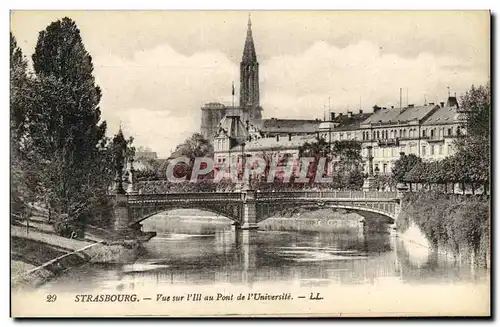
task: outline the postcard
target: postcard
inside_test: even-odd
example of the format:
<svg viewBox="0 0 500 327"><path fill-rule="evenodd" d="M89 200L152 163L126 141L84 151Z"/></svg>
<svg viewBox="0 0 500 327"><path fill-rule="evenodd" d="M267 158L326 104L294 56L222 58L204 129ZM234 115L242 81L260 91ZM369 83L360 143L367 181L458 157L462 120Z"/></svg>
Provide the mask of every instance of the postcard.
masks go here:
<svg viewBox="0 0 500 327"><path fill-rule="evenodd" d="M10 225L11 317L403 317L490 316L491 232L490 228L491 152L490 11L15 11L11 11L10 50L10 96L11 188Z"/></svg>

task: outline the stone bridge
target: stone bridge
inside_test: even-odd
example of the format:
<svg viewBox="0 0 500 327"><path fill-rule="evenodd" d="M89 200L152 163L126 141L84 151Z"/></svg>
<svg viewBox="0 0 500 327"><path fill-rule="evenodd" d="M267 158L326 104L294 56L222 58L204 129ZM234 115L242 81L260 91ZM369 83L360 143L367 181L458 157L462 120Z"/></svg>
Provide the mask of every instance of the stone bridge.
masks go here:
<svg viewBox="0 0 500 327"><path fill-rule="evenodd" d="M233 220L236 227L242 229L256 229L259 222L276 215L286 210L300 207L313 209L330 208L344 209L355 212L367 218L379 217L386 223L392 224L396 221L400 211L400 198L396 192L360 191L296 191L274 192L261 192L249 189L236 192L209 192L187 193L145 194L137 194L137 192L119 192L113 195L114 199L114 227L117 232L128 234L132 231L140 230L140 222L158 213L174 209L185 208L206 210Z"/></svg>

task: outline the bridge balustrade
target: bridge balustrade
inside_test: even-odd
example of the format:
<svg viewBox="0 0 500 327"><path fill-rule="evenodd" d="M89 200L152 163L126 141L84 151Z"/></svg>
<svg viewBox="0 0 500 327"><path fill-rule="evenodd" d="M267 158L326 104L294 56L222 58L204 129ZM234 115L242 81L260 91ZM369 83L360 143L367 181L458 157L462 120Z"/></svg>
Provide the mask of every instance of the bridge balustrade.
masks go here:
<svg viewBox="0 0 500 327"><path fill-rule="evenodd" d="M241 194L232 192L227 192L223 193L176 193L154 194L129 195L129 201L141 201L145 202L168 201L229 201L234 200L238 201L241 200Z"/></svg>
<svg viewBox="0 0 500 327"><path fill-rule="evenodd" d="M396 192L384 192L372 191L368 192L362 191L288 191L284 192L258 192L258 199L294 199L301 198L330 199L334 198L349 199L393 199L397 196Z"/></svg>

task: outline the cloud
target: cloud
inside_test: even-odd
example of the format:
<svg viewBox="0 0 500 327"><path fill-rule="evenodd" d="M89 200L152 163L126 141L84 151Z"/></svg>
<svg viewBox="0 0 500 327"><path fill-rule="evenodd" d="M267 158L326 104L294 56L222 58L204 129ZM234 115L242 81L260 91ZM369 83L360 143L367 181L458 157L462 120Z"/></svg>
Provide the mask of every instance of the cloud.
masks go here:
<svg viewBox="0 0 500 327"><path fill-rule="evenodd" d="M103 90L101 105L104 119L108 120L110 133L116 131L120 122L126 122L126 133L134 135L137 145L149 146L163 156L168 156L172 150L190 134L199 130L201 119L201 105L207 102L220 100L231 94L231 81L237 79L237 66L228 60L226 56L219 52L202 52L187 56L180 54L167 45L162 45L149 51L141 51L134 54L133 58L127 59L109 55L94 58L96 81Z"/></svg>
<svg viewBox="0 0 500 327"><path fill-rule="evenodd" d="M375 105L397 105L399 101L399 89L403 87L403 103L406 103L406 89L408 89L408 102L420 104L424 102L424 96L430 101L438 102L445 99L448 85L452 92L462 93L474 83L486 83L488 76L488 70L473 66L455 57L434 55L430 53L421 53L414 58L406 58L392 53L383 53L377 45L367 40L341 48L319 40L303 53L295 55L274 57L262 65L263 93L262 100L265 111L273 116L278 115L290 115L294 117L323 117L323 106L327 105L330 96L333 111L357 110L362 102L362 109L366 110Z"/></svg>

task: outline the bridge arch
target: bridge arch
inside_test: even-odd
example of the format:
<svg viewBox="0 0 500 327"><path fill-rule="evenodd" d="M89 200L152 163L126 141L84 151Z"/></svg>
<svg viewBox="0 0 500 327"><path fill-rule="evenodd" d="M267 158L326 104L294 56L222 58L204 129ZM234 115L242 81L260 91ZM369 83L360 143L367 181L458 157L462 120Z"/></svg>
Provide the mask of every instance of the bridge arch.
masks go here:
<svg viewBox="0 0 500 327"><path fill-rule="evenodd" d="M239 224L241 223L241 210L240 206L230 205L216 205L204 203L198 203L194 205L190 203L185 204L178 203L170 205L158 205L153 207L141 206L129 208L129 227L138 224L151 217L158 214L178 209L196 209L209 212L228 219Z"/></svg>
<svg viewBox="0 0 500 327"><path fill-rule="evenodd" d="M391 203L383 204L379 204L371 206L363 206L350 203L326 203L322 202L314 203L311 202L307 203L293 202L295 203L263 203L257 205L257 222L261 222L267 219L280 214L286 210L297 208L302 208L311 210L330 209L344 209L358 214L369 220L378 220L390 224L394 223L397 219L396 214L392 209L394 208Z"/></svg>

